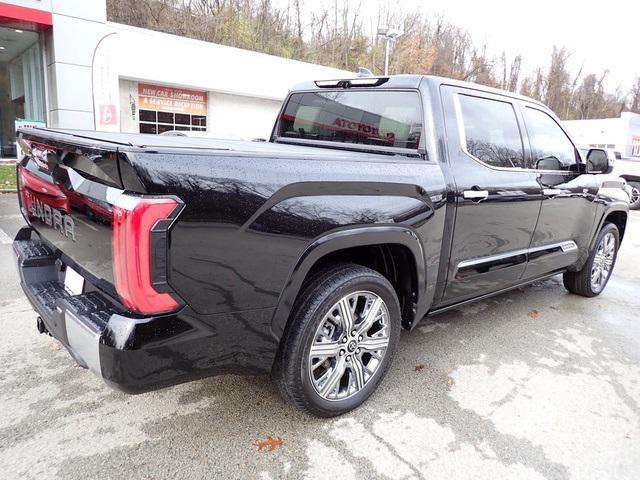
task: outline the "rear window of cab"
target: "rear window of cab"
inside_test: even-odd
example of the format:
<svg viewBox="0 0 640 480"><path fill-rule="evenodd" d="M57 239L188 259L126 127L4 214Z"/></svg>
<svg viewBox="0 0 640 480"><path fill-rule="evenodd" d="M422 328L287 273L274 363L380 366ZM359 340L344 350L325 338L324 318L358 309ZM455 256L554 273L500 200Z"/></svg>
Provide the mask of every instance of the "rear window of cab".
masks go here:
<svg viewBox="0 0 640 480"><path fill-rule="evenodd" d="M304 92L291 94L280 118L277 131L277 137L322 141L411 149L415 151L418 147L422 130L422 113L419 95L414 91L342 91Z"/></svg>

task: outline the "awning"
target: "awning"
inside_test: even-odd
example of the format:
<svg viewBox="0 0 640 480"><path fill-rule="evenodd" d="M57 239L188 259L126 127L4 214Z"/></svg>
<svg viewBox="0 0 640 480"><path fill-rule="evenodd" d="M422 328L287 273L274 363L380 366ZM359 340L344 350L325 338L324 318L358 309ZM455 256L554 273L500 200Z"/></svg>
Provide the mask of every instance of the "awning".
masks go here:
<svg viewBox="0 0 640 480"><path fill-rule="evenodd" d="M0 26L8 27L16 29L38 31L43 31L53 26L52 15L50 12L0 2Z"/></svg>

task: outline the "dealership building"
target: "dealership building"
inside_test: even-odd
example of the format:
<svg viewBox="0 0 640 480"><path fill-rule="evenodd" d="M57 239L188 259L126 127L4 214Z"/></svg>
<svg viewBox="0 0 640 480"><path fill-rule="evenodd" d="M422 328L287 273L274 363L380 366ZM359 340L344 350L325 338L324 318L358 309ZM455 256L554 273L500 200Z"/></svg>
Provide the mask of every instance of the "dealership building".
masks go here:
<svg viewBox="0 0 640 480"><path fill-rule="evenodd" d="M622 112L619 118L614 118L566 121L564 123L569 131L582 148L605 148L612 149L619 152L626 157L640 157L640 114L629 112Z"/></svg>
<svg viewBox="0 0 640 480"><path fill-rule="evenodd" d="M15 127L22 125L36 125L61 128L150 133L158 134L168 130L188 130L212 137L243 138L267 138L281 103L291 85L304 80L341 78L354 75L345 71L109 22L106 18L106 0L0 0L0 157L15 157Z"/></svg>

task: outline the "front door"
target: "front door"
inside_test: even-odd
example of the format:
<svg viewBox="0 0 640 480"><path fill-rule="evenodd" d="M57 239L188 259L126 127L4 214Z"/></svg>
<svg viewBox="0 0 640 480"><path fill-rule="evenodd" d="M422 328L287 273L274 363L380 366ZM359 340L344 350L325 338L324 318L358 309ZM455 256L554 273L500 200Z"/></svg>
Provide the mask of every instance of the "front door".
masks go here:
<svg viewBox="0 0 640 480"><path fill-rule="evenodd" d="M516 101L506 96L481 93L474 90L444 86L442 91L449 158L450 177L455 184L456 211L447 282L439 306L444 306L517 284L524 274L528 251L538 217L542 198L536 171L527 168L529 160L521 114Z"/></svg>
<svg viewBox="0 0 640 480"><path fill-rule="evenodd" d="M523 104L522 112L531 148L532 164L538 171L543 197L540 215L531 246L528 265L525 274L525 278L532 278L557 270L575 263L581 254L585 259L589 252L589 246L596 210L592 203L596 197L598 186L593 174L584 174L584 164L581 164L577 149L556 120L548 113L535 105Z"/></svg>

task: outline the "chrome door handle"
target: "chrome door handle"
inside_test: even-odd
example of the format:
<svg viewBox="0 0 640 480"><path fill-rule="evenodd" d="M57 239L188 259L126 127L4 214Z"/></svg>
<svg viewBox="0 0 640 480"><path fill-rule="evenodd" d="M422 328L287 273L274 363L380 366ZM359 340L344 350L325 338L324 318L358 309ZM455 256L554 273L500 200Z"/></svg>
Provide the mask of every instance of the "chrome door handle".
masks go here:
<svg viewBox="0 0 640 480"><path fill-rule="evenodd" d="M478 201L488 198L489 194L490 193L486 190L467 190L463 191L463 196L466 200L467 199Z"/></svg>
<svg viewBox="0 0 640 480"><path fill-rule="evenodd" d="M558 195L563 192L562 191L558 189L548 188L542 190L543 195L549 197L553 197Z"/></svg>

